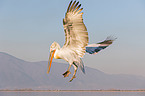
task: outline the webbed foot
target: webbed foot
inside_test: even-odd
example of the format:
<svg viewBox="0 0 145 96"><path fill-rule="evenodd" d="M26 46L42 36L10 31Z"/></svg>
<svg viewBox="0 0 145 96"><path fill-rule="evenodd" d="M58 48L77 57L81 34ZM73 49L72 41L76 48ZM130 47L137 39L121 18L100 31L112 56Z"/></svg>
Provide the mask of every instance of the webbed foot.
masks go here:
<svg viewBox="0 0 145 96"><path fill-rule="evenodd" d="M70 82L75 78L77 77L74 75L69 82Z"/></svg>
<svg viewBox="0 0 145 96"><path fill-rule="evenodd" d="M63 75L64 77L68 77L70 73L71 75L71 72L70 71L66 71Z"/></svg>

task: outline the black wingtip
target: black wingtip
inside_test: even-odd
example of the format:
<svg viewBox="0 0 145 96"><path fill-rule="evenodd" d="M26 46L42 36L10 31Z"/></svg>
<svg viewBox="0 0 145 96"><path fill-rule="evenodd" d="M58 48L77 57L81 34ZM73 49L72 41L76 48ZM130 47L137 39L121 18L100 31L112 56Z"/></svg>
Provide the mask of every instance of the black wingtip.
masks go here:
<svg viewBox="0 0 145 96"><path fill-rule="evenodd" d="M108 36L106 39L106 41L109 40L114 41L118 38L116 37L115 37L111 35L112 36Z"/></svg>
<svg viewBox="0 0 145 96"><path fill-rule="evenodd" d="M74 8L76 2L75 0L71 6L70 11Z"/></svg>
<svg viewBox="0 0 145 96"><path fill-rule="evenodd" d="M67 12L69 12L71 4L72 4L73 0L71 0L68 7Z"/></svg>

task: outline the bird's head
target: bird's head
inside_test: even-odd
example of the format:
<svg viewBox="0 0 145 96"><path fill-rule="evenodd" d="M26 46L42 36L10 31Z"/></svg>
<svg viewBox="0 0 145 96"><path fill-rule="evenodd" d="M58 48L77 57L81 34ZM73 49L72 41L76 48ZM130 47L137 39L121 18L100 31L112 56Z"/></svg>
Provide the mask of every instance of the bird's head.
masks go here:
<svg viewBox="0 0 145 96"><path fill-rule="evenodd" d="M57 49L58 51L60 49L60 45L56 42L53 42L50 47L50 53L49 57L48 66L47 73L51 72L50 71L51 65L54 55Z"/></svg>
<svg viewBox="0 0 145 96"><path fill-rule="evenodd" d="M53 42L50 47L50 52L54 51L55 50L60 49L60 45L56 42Z"/></svg>

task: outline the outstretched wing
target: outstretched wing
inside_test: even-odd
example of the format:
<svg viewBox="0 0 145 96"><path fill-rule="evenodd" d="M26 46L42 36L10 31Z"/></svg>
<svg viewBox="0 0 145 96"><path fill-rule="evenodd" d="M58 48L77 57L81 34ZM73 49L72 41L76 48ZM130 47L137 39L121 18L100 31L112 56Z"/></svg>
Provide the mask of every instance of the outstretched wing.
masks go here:
<svg viewBox="0 0 145 96"><path fill-rule="evenodd" d="M82 15L84 13L79 13L84 9L79 7L81 7L81 3L80 5L79 2L73 1L75 2L71 1L68 7L67 11L65 15L65 18L63 20L63 25L65 33L65 43L63 47L63 48L66 47L67 47L75 52L79 57L83 57L83 56L85 53L86 47L88 44L88 34L85 24L84 26Z"/></svg>
<svg viewBox="0 0 145 96"><path fill-rule="evenodd" d="M102 42L97 43L95 44L91 44L87 46L86 47L86 52L90 54L96 54L100 51L106 48L113 43L114 40L118 38L114 38L110 36L106 38L107 39Z"/></svg>

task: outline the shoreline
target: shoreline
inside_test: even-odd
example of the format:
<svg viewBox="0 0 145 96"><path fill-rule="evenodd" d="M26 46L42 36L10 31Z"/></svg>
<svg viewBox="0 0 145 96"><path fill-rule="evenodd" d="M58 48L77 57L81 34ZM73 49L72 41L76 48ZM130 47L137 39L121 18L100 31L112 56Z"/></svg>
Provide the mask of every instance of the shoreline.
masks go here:
<svg viewBox="0 0 145 96"><path fill-rule="evenodd" d="M21 89L23 90L19 89L21 90L0 90L0 92L145 92L145 90L25 90Z"/></svg>

